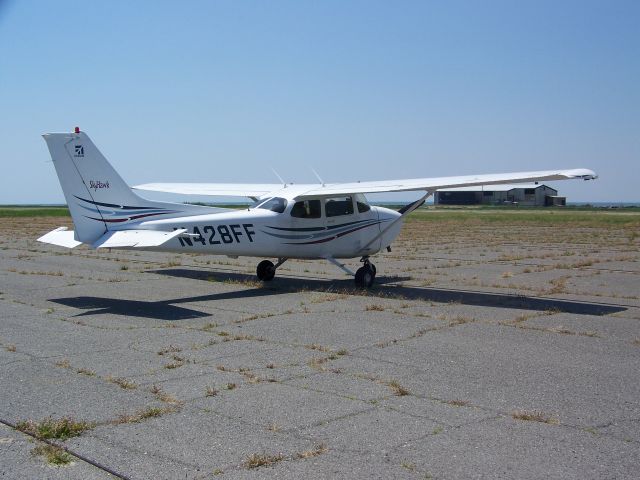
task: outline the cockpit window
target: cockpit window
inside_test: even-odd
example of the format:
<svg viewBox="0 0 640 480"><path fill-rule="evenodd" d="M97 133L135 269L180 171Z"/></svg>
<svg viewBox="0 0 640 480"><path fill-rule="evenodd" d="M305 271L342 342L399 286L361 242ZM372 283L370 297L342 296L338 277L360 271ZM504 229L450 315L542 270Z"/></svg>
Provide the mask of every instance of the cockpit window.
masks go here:
<svg viewBox="0 0 640 480"><path fill-rule="evenodd" d="M330 198L326 200L325 206L326 216L329 217L337 216L350 215L354 213L352 197L348 196L349 197L342 197Z"/></svg>
<svg viewBox="0 0 640 480"><path fill-rule="evenodd" d="M295 203L291 211L291 216L299 218L321 218L321 205L320 200L304 200Z"/></svg>
<svg viewBox="0 0 640 480"><path fill-rule="evenodd" d="M278 213L283 213L287 205L287 201L284 198L274 197L265 201L257 206L257 208L269 210Z"/></svg>
<svg viewBox="0 0 640 480"><path fill-rule="evenodd" d="M364 213L370 210L371 208L363 194L356 194L355 197L356 202L358 211L360 213Z"/></svg>

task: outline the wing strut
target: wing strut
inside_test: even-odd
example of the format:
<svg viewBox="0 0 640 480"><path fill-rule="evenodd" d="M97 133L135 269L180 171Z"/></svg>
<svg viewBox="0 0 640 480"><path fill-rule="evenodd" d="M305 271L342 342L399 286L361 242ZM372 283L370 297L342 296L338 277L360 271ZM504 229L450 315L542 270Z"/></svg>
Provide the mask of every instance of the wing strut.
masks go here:
<svg viewBox="0 0 640 480"><path fill-rule="evenodd" d="M352 271L343 264L339 262L333 257L329 255L325 255L323 258L342 270L343 271L348 275L353 276L356 274Z"/></svg>
<svg viewBox="0 0 640 480"><path fill-rule="evenodd" d="M398 222L402 220L405 216L412 212L424 203L428 197L432 195L433 192L429 191L426 191L425 195L413 203L406 206L400 209L401 216L397 218L388 225L377 235L370 240L361 250L366 251L368 247L376 241L381 237Z"/></svg>

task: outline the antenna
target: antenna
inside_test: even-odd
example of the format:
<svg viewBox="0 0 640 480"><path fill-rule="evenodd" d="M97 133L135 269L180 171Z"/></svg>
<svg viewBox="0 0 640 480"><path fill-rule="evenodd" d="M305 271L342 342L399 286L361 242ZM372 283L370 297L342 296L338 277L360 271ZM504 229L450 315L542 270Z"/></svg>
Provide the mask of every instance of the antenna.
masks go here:
<svg viewBox="0 0 640 480"><path fill-rule="evenodd" d="M311 170L316 177L322 185L324 187L325 187L325 183L324 182L318 174L312 167Z"/></svg>
<svg viewBox="0 0 640 480"><path fill-rule="evenodd" d="M286 183L283 179L277 172L275 169L271 168L271 170L274 174L280 181L284 186L285 189L286 187Z"/></svg>

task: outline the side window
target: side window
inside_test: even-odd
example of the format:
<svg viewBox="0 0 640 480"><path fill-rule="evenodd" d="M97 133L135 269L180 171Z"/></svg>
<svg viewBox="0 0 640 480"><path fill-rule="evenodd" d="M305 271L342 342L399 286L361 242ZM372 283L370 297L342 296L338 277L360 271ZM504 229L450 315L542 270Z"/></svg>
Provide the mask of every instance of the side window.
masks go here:
<svg viewBox="0 0 640 480"><path fill-rule="evenodd" d="M364 213L370 210L371 208L363 194L357 194L355 197L357 208L359 213Z"/></svg>
<svg viewBox="0 0 640 480"><path fill-rule="evenodd" d="M291 211L291 216L299 218L321 218L321 205L320 200L304 200L295 203Z"/></svg>
<svg viewBox="0 0 640 480"><path fill-rule="evenodd" d="M270 210L277 213L283 213L286 207L287 202L284 198L274 197L264 202L257 207L263 209Z"/></svg>
<svg viewBox="0 0 640 480"><path fill-rule="evenodd" d="M352 197L342 197L330 198L326 200L325 206L326 216L329 217L337 216L350 215L354 213Z"/></svg>

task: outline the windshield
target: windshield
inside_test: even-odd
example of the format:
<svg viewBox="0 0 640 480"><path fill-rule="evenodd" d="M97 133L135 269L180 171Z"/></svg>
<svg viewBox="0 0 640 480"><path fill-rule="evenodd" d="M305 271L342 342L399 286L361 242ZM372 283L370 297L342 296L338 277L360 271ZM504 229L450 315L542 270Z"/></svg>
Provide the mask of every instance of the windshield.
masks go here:
<svg viewBox="0 0 640 480"><path fill-rule="evenodd" d="M256 206L254 208L266 209L278 213L283 213L287 205L287 201L283 198L278 197L274 197L260 203Z"/></svg>

